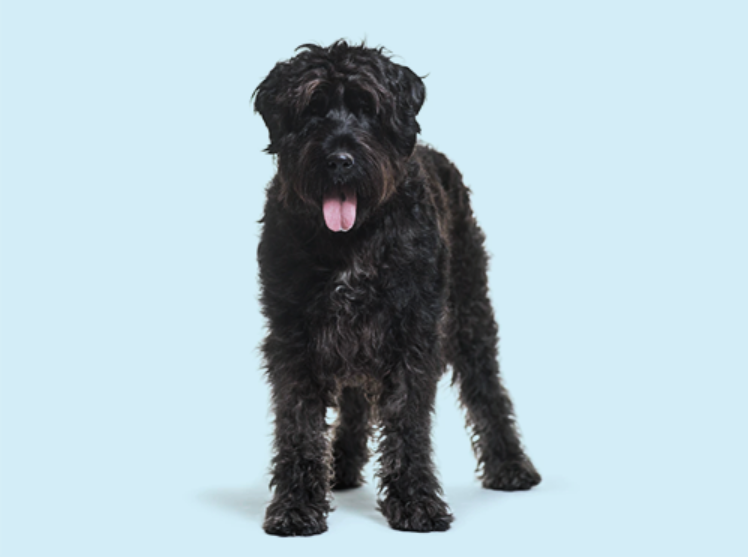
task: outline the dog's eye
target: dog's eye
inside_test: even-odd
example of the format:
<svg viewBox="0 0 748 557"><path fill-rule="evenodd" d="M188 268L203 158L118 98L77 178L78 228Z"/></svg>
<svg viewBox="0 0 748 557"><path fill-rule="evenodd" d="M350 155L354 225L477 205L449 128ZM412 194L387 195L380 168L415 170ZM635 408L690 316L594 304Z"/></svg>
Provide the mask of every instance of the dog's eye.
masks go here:
<svg viewBox="0 0 748 557"><path fill-rule="evenodd" d="M372 100L366 93L356 93L352 92L347 95L347 103L352 111L369 116L375 113L374 105Z"/></svg>
<svg viewBox="0 0 748 557"><path fill-rule="evenodd" d="M320 117L325 115L327 111L327 102L324 96L320 95L314 95L310 101L307 107L304 112L307 116L315 116Z"/></svg>

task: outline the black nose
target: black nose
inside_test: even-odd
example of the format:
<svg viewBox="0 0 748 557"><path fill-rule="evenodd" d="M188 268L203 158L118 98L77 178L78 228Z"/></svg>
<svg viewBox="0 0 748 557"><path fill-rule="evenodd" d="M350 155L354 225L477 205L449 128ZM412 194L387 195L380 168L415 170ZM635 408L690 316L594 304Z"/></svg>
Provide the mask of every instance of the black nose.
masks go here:
<svg viewBox="0 0 748 557"><path fill-rule="evenodd" d="M346 152L342 151L339 151L332 154L327 157L327 165L329 169L336 171L344 171L349 169L353 166L354 162L353 156Z"/></svg>

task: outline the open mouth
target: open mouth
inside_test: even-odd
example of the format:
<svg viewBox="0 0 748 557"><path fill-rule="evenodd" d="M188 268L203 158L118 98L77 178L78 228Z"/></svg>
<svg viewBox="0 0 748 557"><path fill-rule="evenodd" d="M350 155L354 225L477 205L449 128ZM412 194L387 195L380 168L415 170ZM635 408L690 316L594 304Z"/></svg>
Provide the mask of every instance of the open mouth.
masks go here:
<svg viewBox="0 0 748 557"><path fill-rule="evenodd" d="M323 201L323 213L326 226L333 232L337 232L341 231L346 232L352 228L355 222L357 206L357 200L356 195L352 188L345 186L338 186L336 185L325 194Z"/></svg>

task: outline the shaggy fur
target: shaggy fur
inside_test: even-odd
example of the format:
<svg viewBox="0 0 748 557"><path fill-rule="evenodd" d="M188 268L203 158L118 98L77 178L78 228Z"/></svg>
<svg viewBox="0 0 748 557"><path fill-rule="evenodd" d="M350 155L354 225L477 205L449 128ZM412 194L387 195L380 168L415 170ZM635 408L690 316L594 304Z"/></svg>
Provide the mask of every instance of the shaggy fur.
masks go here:
<svg viewBox="0 0 748 557"><path fill-rule="evenodd" d="M268 126L270 141L267 151L277 156L278 172L269 186L258 253L262 291L261 300L269 331L263 347L275 416L275 450L272 466L273 499L267 510L264 528L268 533L282 536L309 535L325 532L331 489L355 488L363 483L362 470L368 458L367 441L375 425L379 434L380 510L394 529L425 532L447 530L453 518L443 500L431 457L430 426L438 380L450 363L468 419L484 487L499 490L527 490L541 479L523 450L514 424L511 401L500 383L497 359L497 327L488 297L484 237L472 214L468 191L457 168L443 155L415 141L420 128L415 118L426 98L422 80L409 69L392 62L382 51L338 41L327 48L305 44L293 59L277 64L255 92L255 108ZM328 407L338 408L338 419L330 439L324 415Z"/></svg>

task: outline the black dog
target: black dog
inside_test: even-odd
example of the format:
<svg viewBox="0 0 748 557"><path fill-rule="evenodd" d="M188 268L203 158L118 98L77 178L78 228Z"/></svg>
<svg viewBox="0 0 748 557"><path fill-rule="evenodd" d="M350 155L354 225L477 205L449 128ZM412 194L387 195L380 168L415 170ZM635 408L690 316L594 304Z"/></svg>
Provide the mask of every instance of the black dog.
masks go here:
<svg viewBox="0 0 748 557"><path fill-rule="evenodd" d="M484 487L499 490L525 490L539 483L540 477L523 451L514 424L511 401L499 381L497 358L497 327L488 297L484 237L474 219L461 175L445 156L415 141L420 128L415 119L426 97L423 82L412 70L392 62L382 51L339 41L327 48L305 44L293 59L277 64L256 90L255 107L269 128L269 152L277 156L278 172L269 186L258 253L264 314L270 327L263 348L275 411L275 450L271 484L276 488L263 525L267 533L286 536L324 533L331 489L354 488L362 483L362 469L368 458L367 441L376 423L379 433L380 510L394 529L421 531L448 530L452 517L444 501L431 459L430 426L437 383L449 363L471 426ZM330 443L325 418L327 407L337 407L339 415Z"/></svg>

